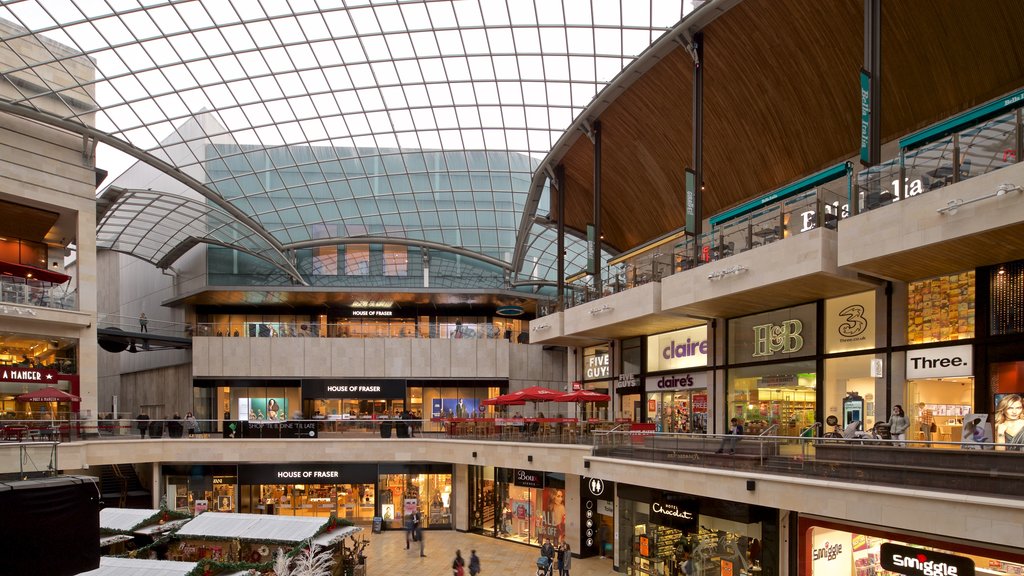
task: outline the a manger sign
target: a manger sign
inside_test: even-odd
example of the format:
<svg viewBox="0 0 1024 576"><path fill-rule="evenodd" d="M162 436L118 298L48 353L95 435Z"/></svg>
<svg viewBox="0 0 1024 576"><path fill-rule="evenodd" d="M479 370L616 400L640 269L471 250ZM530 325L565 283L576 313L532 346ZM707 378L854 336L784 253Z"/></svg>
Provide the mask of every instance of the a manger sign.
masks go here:
<svg viewBox="0 0 1024 576"><path fill-rule="evenodd" d="M650 372L700 367L706 367L708 363L709 344L707 336L707 325L650 336L647 340L647 367Z"/></svg>
<svg viewBox="0 0 1024 576"><path fill-rule="evenodd" d="M975 576L975 565L971 558L889 543L882 543L880 547L880 556L881 566L885 570L909 576Z"/></svg>

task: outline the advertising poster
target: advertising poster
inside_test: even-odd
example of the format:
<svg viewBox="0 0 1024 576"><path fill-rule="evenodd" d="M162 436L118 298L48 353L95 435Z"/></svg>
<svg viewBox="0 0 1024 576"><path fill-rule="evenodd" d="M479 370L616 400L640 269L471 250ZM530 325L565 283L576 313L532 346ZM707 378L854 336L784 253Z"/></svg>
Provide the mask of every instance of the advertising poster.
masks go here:
<svg viewBox="0 0 1024 576"><path fill-rule="evenodd" d="M833 576L853 576L853 567L852 554L853 542L851 533L841 531L815 528L812 533L811 553L812 567L812 573Z"/></svg>
<svg viewBox="0 0 1024 576"><path fill-rule="evenodd" d="M477 399L472 399L436 398L432 400L431 412L431 416L437 418L470 418L477 417L483 412Z"/></svg>
<svg viewBox="0 0 1024 576"><path fill-rule="evenodd" d="M962 449L984 449L983 444L991 442L992 438L991 429L988 423L988 414L972 414L964 416L961 435Z"/></svg>
<svg viewBox="0 0 1024 576"><path fill-rule="evenodd" d="M238 400L239 406L239 420L260 421L284 421L288 412L288 402L286 398L278 397L272 398L241 398Z"/></svg>

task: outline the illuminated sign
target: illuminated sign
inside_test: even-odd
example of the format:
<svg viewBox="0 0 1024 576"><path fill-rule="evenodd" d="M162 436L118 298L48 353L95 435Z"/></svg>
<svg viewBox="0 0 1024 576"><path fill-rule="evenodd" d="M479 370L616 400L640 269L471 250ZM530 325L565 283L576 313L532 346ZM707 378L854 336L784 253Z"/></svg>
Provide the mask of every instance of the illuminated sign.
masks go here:
<svg viewBox="0 0 1024 576"><path fill-rule="evenodd" d="M909 576L973 576L975 572L975 564L971 558L885 542L880 545L880 558L882 569Z"/></svg>
<svg viewBox="0 0 1024 576"><path fill-rule="evenodd" d="M610 355L607 351L606 352L585 357L585 380L606 379L610 377Z"/></svg>
<svg viewBox="0 0 1024 576"><path fill-rule="evenodd" d="M799 320L793 319L784 321L780 324L766 324L753 326L754 336L754 348L753 357L773 356L777 351L787 354L799 351L803 346L804 340L801 334L804 324Z"/></svg>
<svg viewBox="0 0 1024 576"><path fill-rule="evenodd" d="M649 371L675 370L688 368L708 366L709 343L707 325L647 337L647 367Z"/></svg>

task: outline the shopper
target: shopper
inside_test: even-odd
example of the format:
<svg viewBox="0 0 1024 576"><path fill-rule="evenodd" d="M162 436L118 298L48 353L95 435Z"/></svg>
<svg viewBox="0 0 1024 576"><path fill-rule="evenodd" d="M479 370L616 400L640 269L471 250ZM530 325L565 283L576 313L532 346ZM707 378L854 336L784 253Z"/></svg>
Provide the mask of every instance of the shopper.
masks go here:
<svg viewBox="0 0 1024 576"><path fill-rule="evenodd" d="M570 576L571 560L572 554L568 542L563 542L561 546L558 548L557 555L557 562L560 576Z"/></svg>
<svg viewBox="0 0 1024 576"><path fill-rule="evenodd" d="M419 541L420 557L425 557L424 544L424 533L422 529L422 518L420 512L417 510L413 515L413 521L414 539Z"/></svg>
<svg viewBox="0 0 1024 576"><path fill-rule="evenodd" d="M167 423L168 435L171 438L181 438L183 434L184 428L180 414L175 412L171 420Z"/></svg>
<svg viewBox="0 0 1024 576"><path fill-rule="evenodd" d="M144 332L148 333L148 320L146 316L145 312L141 312L138 320L140 328L140 332Z"/></svg>
<svg viewBox="0 0 1024 576"><path fill-rule="evenodd" d="M890 433L893 439L896 440L895 445L901 447L905 446L906 433L910 426L910 422L905 413L901 405L894 405L891 411L890 418L888 422L890 429Z"/></svg>
<svg viewBox="0 0 1024 576"><path fill-rule="evenodd" d="M404 526L406 534L406 544L405 549L408 550L410 549L410 544L413 539L414 529L413 519L413 515L411 514L406 516L404 522Z"/></svg>
<svg viewBox="0 0 1024 576"><path fill-rule="evenodd" d="M479 558L476 553L476 549L471 550L471 554L469 560L469 568L470 576L475 576L480 573L481 569L480 562Z"/></svg>
<svg viewBox="0 0 1024 576"><path fill-rule="evenodd" d="M544 543L541 548L541 555L547 558L547 570L546 572L549 576L553 571L555 555L555 549L550 540L551 539L545 539Z"/></svg>
<svg viewBox="0 0 1024 576"><path fill-rule="evenodd" d="M456 550L456 555L453 561L452 567L453 571L453 576L464 576L464 569L465 563L460 550Z"/></svg>
<svg viewBox="0 0 1024 576"><path fill-rule="evenodd" d="M186 427L189 437L194 437L200 433L199 423L194 416L192 412L187 412L186 419Z"/></svg>
<svg viewBox="0 0 1024 576"><path fill-rule="evenodd" d="M142 438L146 438L146 433L149 427L150 421L149 423L150 417L145 412L141 412L136 419L138 424L136 424Z"/></svg>
<svg viewBox="0 0 1024 576"><path fill-rule="evenodd" d="M728 454L734 454L736 446L740 440L744 433L743 428L736 417L730 419L730 430L727 432L728 436L723 437L720 447L716 451L716 453L723 453L728 445Z"/></svg>

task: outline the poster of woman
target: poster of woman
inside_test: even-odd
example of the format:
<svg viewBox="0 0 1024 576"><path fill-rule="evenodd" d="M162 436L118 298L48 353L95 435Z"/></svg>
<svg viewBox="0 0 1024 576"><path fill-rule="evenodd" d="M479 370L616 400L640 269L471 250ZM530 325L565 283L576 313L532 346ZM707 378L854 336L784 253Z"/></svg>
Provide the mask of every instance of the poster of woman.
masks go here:
<svg viewBox="0 0 1024 576"><path fill-rule="evenodd" d="M288 411L288 402L286 398L251 398L249 401L249 420L285 421Z"/></svg>

